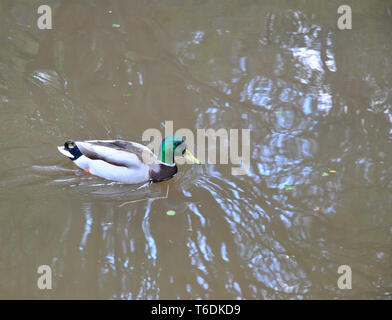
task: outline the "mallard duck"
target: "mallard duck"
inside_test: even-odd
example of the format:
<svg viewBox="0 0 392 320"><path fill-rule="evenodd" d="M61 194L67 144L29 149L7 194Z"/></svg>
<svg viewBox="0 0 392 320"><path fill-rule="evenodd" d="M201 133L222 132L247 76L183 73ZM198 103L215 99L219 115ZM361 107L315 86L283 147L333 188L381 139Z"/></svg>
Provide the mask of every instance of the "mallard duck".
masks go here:
<svg viewBox="0 0 392 320"><path fill-rule="evenodd" d="M200 164L200 162L186 147L184 138L174 135L170 135L163 140L160 149L158 157L146 146L133 142L121 140L101 140L79 141L69 141L65 142L64 146L58 146L58 150L64 155L72 160L74 164L88 173L94 175L110 180L131 184L136 184L146 182L158 182L167 180L173 177L177 172L177 167L173 157L178 156L183 156L190 163L195 163Z"/></svg>

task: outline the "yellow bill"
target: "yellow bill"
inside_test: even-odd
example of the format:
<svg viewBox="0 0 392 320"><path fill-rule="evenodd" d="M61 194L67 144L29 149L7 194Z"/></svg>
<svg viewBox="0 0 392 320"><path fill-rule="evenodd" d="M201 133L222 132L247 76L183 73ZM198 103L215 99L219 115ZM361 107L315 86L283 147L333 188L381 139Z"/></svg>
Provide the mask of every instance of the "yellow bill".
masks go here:
<svg viewBox="0 0 392 320"><path fill-rule="evenodd" d="M187 163L197 164L201 164L201 162L188 150L186 150L183 156L187 161Z"/></svg>

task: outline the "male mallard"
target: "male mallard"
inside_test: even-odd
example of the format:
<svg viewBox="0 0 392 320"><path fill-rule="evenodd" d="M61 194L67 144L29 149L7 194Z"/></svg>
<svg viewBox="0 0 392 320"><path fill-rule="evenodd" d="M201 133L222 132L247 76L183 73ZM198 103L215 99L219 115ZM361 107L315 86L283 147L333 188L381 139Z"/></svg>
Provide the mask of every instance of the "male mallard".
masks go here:
<svg viewBox="0 0 392 320"><path fill-rule="evenodd" d="M148 147L137 143L121 140L102 140L80 141L69 141L65 142L64 146L58 146L58 150L64 155L71 159L77 166L85 170L89 173L106 179L126 183L135 184L148 181L153 182L157 182L167 180L174 176L177 172L177 167L174 161L174 155L182 156L191 163L200 163L186 147L184 138L174 135L170 135L163 140L160 149L158 158Z"/></svg>

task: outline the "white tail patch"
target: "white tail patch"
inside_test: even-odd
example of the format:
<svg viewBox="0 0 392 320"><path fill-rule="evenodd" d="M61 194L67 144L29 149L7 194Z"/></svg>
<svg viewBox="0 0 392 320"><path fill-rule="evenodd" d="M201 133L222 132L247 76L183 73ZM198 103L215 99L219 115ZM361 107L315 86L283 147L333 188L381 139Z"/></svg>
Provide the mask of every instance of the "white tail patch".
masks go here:
<svg viewBox="0 0 392 320"><path fill-rule="evenodd" d="M67 157L71 158L72 160L74 157L71 153L66 150L65 150L64 146L59 146L57 147L59 151L59 152L66 156Z"/></svg>

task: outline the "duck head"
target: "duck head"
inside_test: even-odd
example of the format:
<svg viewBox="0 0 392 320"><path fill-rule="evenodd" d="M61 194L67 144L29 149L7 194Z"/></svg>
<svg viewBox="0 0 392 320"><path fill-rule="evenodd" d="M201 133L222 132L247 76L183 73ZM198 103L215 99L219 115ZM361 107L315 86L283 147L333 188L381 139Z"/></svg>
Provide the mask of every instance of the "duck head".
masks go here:
<svg viewBox="0 0 392 320"><path fill-rule="evenodd" d="M200 162L187 148L186 143L184 138L179 136L174 135L170 135L165 138L162 142L159 153L159 159L160 161L171 165L174 164L174 156L181 156L186 159L188 163L200 164Z"/></svg>

